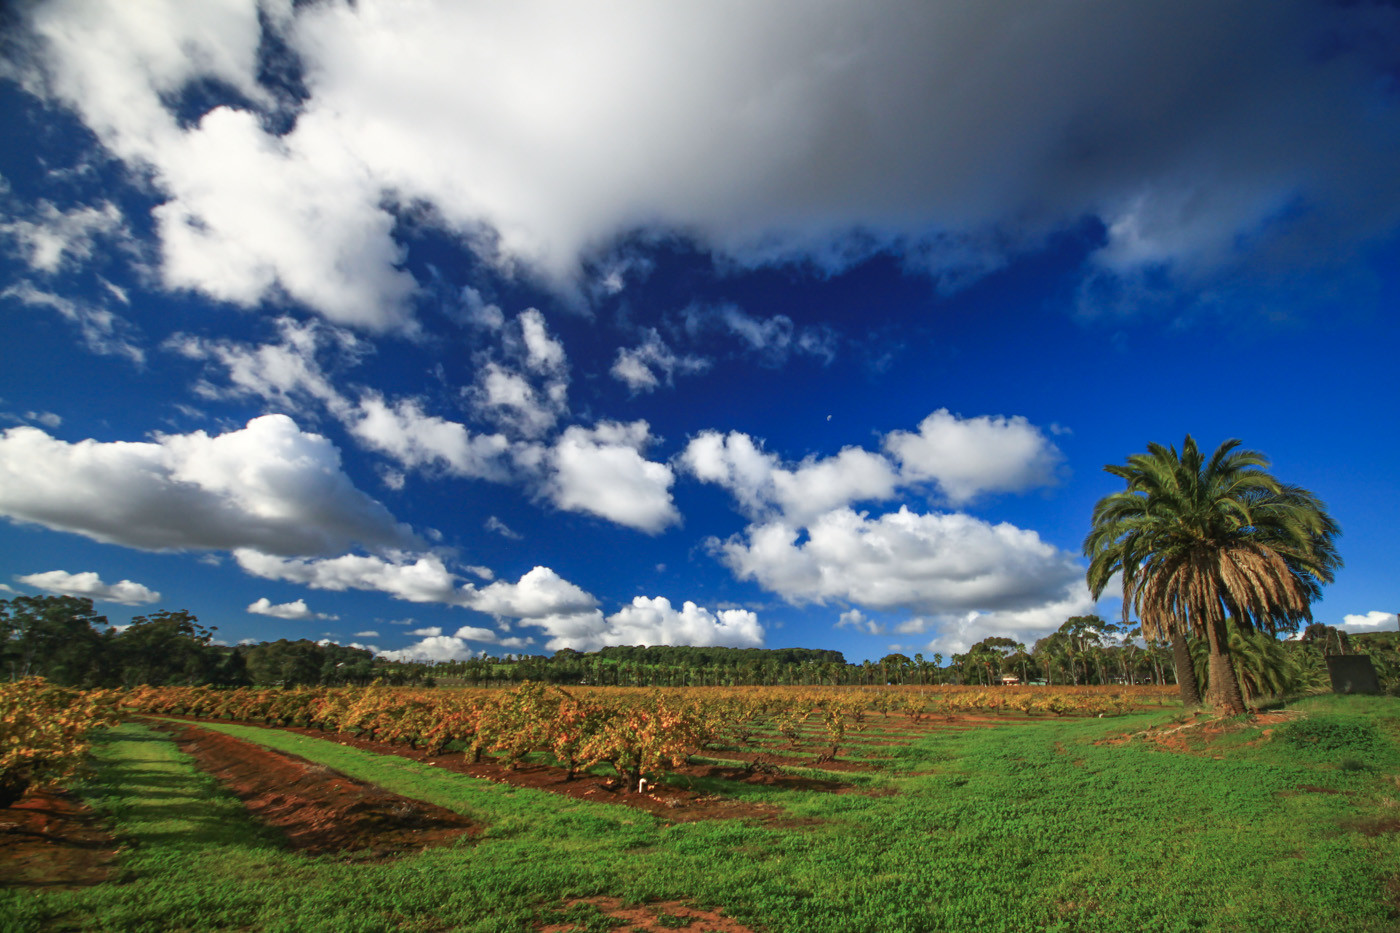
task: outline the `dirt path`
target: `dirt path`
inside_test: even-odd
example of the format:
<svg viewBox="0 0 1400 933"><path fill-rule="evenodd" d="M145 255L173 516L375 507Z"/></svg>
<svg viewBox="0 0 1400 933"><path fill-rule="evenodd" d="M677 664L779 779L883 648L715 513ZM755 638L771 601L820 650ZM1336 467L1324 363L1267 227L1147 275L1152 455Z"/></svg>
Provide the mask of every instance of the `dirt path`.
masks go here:
<svg viewBox="0 0 1400 933"><path fill-rule="evenodd" d="M622 786L618 780L585 773L567 781L565 769L541 764L523 764L512 770L489 759L473 764L460 752L431 755L419 749L306 728L290 727L286 731L325 739L372 752L399 756L465 775L521 787L527 787L587 801L623 805L647 811L673 822L719 819L775 820L785 818L785 810L777 805L747 802L662 784L649 786L644 794ZM758 770L714 765L688 765L676 770L675 774L734 783L777 787L786 789L840 792L851 790L848 784L781 773L761 761Z"/></svg>
<svg viewBox="0 0 1400 933"><path fill-rule="evenodd" d="M117 842L106 830L97 814L69 793L30 790L17 804L0 810L0 887L20 887L47 890L63 890L99 884L112 878L117 858Z"/></svg>
<svg viewBox="0 0 1400 933"><path fill-rule="evenodd" d="M468 818L445 808L395 795L373 785L360 782L318 764L216 732L181 723L160 722L153 725L171 734L180 750L192 756L200 769L213 775L239 799L257 819L281 831L292 849L315 855L334 852L356 853L358 857L381 858L453 843L464 835L474 835L479 831Z"/></svg>

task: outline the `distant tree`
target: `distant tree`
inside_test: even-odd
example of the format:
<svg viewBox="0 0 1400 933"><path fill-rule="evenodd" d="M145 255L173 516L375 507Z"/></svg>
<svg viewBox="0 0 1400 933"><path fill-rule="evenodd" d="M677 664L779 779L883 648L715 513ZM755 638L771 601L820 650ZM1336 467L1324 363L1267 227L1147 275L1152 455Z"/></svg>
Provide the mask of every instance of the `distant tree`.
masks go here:
<svg viewBox="0 0 1400 933"><path fill-rule="evenodd" d="M131 622L114 640L120 666L122 683L127 686L142 684L204 684L212 680L220 662L219 654L211 645L214 629L206 629L189 611L162 611L134 617Z"/></svg>

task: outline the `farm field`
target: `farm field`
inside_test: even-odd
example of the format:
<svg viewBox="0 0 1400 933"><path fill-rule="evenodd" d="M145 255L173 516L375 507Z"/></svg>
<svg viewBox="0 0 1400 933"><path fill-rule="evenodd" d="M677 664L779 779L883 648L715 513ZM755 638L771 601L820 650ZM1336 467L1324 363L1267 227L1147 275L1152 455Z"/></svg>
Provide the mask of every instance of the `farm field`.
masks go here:
<svg viewBox="0 0 1400 933"><path fill-rule="evenodd" d="M644 795L623 786L612 764L594 764L570 782L541 749L485 752L477 762L459 742L415 749L368 729L362 736L163 716L130 722L93 737L93 771L78 789L115 836L116 851L85 884L4 887L0 912L14 929L578 930L803 931L936 930L1394 930L1400 922L1400 700L1316 696L1244 721L1198 723L1152 697L1119 698L1125 712L1074 716L931 699L917 716L896 706L849 716L837 744L825 716L785 717L776 705L684 760L661 768L663 784ZM243 773L214 778L220 759L245 762ZM260 772L273 790L251 787ZM251 797L246 808L228 787Z"/></svg>

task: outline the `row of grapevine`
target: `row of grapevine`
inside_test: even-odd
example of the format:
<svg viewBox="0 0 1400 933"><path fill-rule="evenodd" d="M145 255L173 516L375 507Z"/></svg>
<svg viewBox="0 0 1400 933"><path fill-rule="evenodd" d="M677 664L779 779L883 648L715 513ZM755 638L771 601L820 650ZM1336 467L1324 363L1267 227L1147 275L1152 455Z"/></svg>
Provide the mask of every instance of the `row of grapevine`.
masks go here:
<svg viewBox="0 0 1400 933"><path fill-rule="evenodd" d="M511 691L403 690L382 687L290 690L141 687L130 691L122 705L133 712L261 722L271 726L297 726L354 734L384 742L409 744L437 754L454 742L475 762L485 753L512 769L534 752L544 752L568 770L568 777L597 764L609 764L629 789L643 776L675 768L716 736L717 717L709 710L656 692L642 696L615 697L612 703L577 696L563 689L528 683Z"/></svg>
<svg viewBox="0 0 1400 933"><path fill-rule="evenodd" d="M813 720L824 728L828 747L822 759L837 757L849 731L862 729L870 713L899 713L916 722L926 716L1007 712L1089 715L1125 713L1139 701L1120 693L1000 689L884 690L873 691L802 688L700 688L667 691L589 688L569 690L528 683L509 691L481 689L425 690L384 688L220 689L204 687L139 687L127 693L122 705L135 712L261 722L273 726L293 725L362 736L389 743L407 743L437 755L452 743L476 762L485 754L513 769L530 754L545 753L565 769L570 777L597 764L609 764L628 788L635 787L639 778L674 768L707 747L749 748L761 726L782 734L794 748L807 733L804 724Z"/></svg>
<svg viewBox="0 0 1400 933"><path fill-rule="evenodd" d="M19 799L29 786L66 782L79 771L89 747L88 735L94 730L116 721L114 701L118 691L102 690L84 692L60 687L35 677L0 684L0 808L7 807Z"/></svg>

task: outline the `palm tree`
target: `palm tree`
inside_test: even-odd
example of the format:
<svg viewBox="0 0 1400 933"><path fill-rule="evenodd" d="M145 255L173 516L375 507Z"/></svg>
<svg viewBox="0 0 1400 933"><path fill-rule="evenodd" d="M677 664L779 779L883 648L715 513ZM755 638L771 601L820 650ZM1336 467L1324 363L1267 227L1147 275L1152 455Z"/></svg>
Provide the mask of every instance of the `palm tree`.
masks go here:
<svg viewBox="0 0 1400 933"><path fill-rule="evenodd" d="M1148 453L1129 456L1126 466L1106 465L1105 471L1126 481L1127 488L1098 501L1082 551L1090 560L1086 582L1097 599L1115 574L1122 574L1124 620L1135 609L1146 636L1167 639L1190 632L1205 638L1209 646L1209 701L1222 716L1246 711L1231 658L1227 619L1233 616L1242 631L1261 630L1271 635L1311 620L1311 603L1341 564L1332 540L1341 531L1312 492L1282 483L1265 471L1270 462L1259 451L1239 450L1240 440L1224 441L1208 461L1188 434L1178 455L1177 449L1149 443ZM1190 676L1190 662L1178 665L1179 682Z"/></svg>

